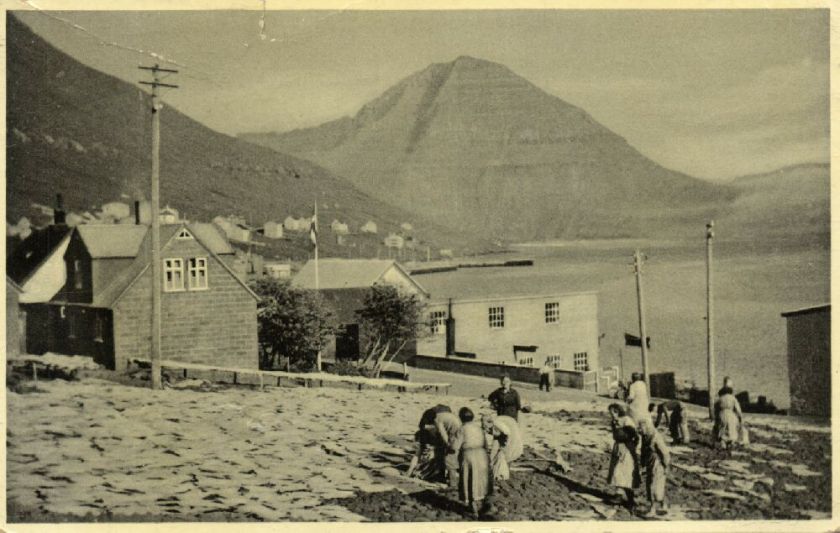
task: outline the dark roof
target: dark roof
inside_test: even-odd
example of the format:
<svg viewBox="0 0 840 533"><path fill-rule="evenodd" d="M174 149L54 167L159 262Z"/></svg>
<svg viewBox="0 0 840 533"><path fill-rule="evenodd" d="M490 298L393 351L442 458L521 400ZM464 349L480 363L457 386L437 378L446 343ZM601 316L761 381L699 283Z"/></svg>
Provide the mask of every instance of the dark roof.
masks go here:
<svg viewBox="0 0 840 533"><path fill-rule="evenodd" d="M7 275L16 283L22 286L25 282L42 264L69 233L71 228L64 226L56 226L52 225L39 230L34 230L30 236L18 244L7 258Z"/></svg>
<svg viewBox="0 0 840 533"><path fill-rule="evenodd" d="M781 313L781 317L787 317L820 312L825 311L830 312L830 304L822 304L820 305L812 306L795 310L790 311Z"/></svg>

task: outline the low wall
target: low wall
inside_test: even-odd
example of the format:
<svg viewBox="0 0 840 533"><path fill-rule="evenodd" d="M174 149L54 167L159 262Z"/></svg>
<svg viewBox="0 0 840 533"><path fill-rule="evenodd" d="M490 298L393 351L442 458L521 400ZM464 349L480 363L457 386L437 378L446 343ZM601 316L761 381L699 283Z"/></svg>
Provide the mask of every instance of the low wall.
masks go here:
<svg viewBox="0 0 840 533"><path fill-rule="evenodd" d="M514 381L539 384L539 369L532 367L506 365L453 358L447 358L434 356L416 355L408 364L413 367L425 369L443 371L480 376L498 378L506 374ZM584 389L584 373L582 372L554 369L554 386L559 386L578 389Z"/></svg>

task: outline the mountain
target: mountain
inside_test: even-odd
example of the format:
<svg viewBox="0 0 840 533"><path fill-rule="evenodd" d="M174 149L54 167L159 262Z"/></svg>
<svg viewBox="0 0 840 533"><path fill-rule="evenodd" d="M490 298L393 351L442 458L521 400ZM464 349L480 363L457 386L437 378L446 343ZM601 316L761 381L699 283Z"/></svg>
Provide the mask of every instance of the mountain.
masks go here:
<svg viewBox="0 0 840 533"><path fill-rule="evenodd" d="M540 89L501 64L463 56L448 63L434 64L404 79L367 104L352 118L345 117L316 127L281 133L242 134L241 139L312 160L345 176L369 194L463 230L510 239L628 237L676 235L692 230L734 198L737 190L729 186L714 184L663 168L634 149L624 139L600 124L584 111Z"/></svg>
<svg viewBox="0 0 840 533"><path fill-rule="evenodd" d="M830 232L830 164L811 163L791 166L766 173L749 175L734 179L732 183L739 191L737 198L721 212L721 223L730 228L736 228L741 238L760 237L764 239L783 240L796 239L812 245L818 244L828 248Z"/></svg>
<svg viewBox="0 0 840 533"><path fill-rule="evenodd" d="M126 202L147 196L151 163L151 129L149 96L136 87L88 67L52 47L11 14L7 18L7 220L15 221L22 215L33 216L32 203L53 206L55 193L63 193L66 208L80 211L89 210L118 199ZM416 238L431 245L457 248L485 244L364 194L346 180L313 163L212 131L167 105L161 113L161 205L169 204L193 220L211 220L215 215L239 214L258 224L268 220L283 220L287 215L308 216L317 197L322 227L336 218L356 228L371 218L378 223L380 232L397 231L401 223L411 221L416 229ZM295 256L308 254L306 246L298 243L288 252ZM325 248L335 245L335 239L323 239ZM367 247L368 255L376 253L376 242ZM345 254L349 251L335 248L333 252Z"/></svg>

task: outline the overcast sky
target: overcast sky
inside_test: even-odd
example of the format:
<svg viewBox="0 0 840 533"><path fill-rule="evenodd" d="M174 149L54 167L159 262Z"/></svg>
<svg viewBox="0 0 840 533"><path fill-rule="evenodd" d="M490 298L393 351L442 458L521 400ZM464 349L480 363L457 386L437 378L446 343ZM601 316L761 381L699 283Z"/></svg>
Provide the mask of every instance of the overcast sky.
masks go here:
<svg viewBox="0 0 840 533"><path fill-rule="evenodd" d="M142 77L136 65L152 63L149 51L178 62L181 72L170 79L182 87L165 95L165 101L212 128L227 133L294 129L352 114L396 82L431 63L450 61L463 54L503 63L544 90L582 108L657 163L698 177L724 179L802 162L829 161L829 31L827 10L673 11L554 11L377 12L373 11L267 11L260 36L261 12L51 12L65 22L38 12L21 12L20 18L50 42L86 64L134 83Z"/></svg>

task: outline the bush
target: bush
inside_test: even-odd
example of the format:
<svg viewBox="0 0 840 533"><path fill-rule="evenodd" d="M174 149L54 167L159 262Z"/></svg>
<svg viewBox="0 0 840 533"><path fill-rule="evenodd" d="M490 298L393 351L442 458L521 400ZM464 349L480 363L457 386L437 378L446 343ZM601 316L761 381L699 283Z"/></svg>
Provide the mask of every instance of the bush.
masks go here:
<svg viewBox="0 0 840 533"><path fill-rule="evenodd" d="M314 369L317 352L326 344L328 337L334 333L333 314L324 304L317 292L293 287L288 280L277 280L270 278L262 278L252 284L252 288L261 298L258 307L258 333L260 352L260 369L275 369L280 356L289 357L291 371L310 371Z"/></svg>

